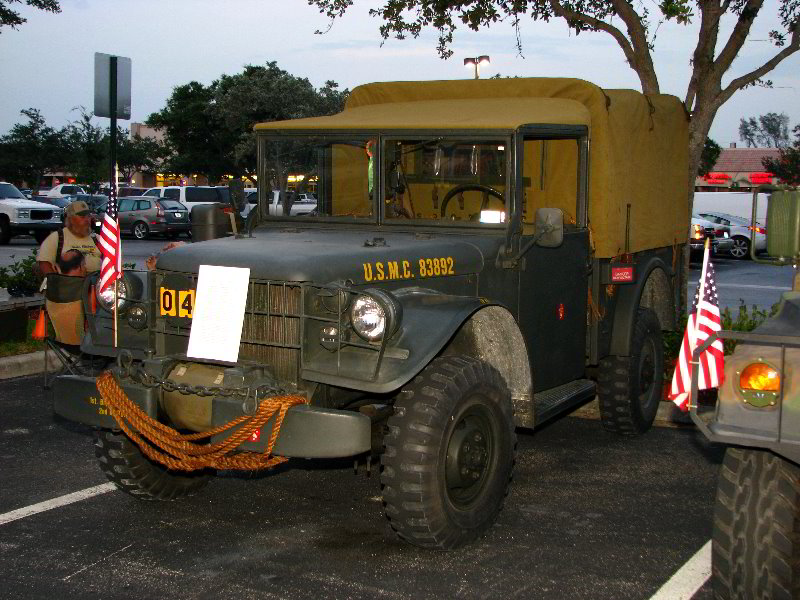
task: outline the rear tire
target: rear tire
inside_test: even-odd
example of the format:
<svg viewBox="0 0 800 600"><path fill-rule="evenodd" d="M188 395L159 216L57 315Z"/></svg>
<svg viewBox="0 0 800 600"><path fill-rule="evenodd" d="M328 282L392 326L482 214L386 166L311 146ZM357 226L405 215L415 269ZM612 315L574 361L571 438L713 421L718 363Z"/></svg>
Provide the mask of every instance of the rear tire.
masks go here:
<svg viewBox="0 0 800 600"><path fill-rule="evenodd" d="M733 242L733 246L730 251L731 257L741 260L750 258L750 241L746 238L742 236L735 236L732 238Z"/></svg>
<svg viewBox="0 0 800 600"><path fill-rule="evenodd" d="M800 598L800 468L793 463L768 451L728 447L719 475L714 514L712 545L712 578L715 597L719 599L736 599L765 598L785 599Z"/></svg>
<svg viewBox="0 0 800 600"><path fill-rule="evenodd" d="M171 471L161 465L151 461L143 455L137 445L124 435L105 430L98 430L95 436L95 454L100 468L109 480L119 489L141 500L153 500L170 501L186 496L192 495L207 485L210 477L208 472L181 472Z"/></svg>
<svg viewBox="0 0 800 600"><path fill-rule="evenodd" d="M510 394L500 374L488 364L470 357L451 356L437 358L403 389L394 405L394 415L388 419L389 432L384 439L381 480L386 515L399 537L417 546L446 550L463 546L485 533L495 521L505 499L513 470L516 444Z"/></svg>
<svg viewBox="0 0 800 600"><path fill-rule="evenodd" d="M634 436L646 432L651 426L655 418L662 395L664 366L663 345L659 321L654 312L646 308L638 308L631 339L630 356L610 356L601 360L598 378L598 396L602 423L605 429L626 436Z"/></svg>
<svg viewBox="0 0 800 600"><path fill-rule="evenodd" d="M148 238L149 234L149 228L145 222L139 221L133 225L132 232L135 238L139 240L144 240Z"/></svg>
<svg viewBox="0 0 800 600"><path fill-rule="evenodd" d="M47 231L36 231L34 234L34 238L38 244L40 244L49 236L51 232Z"/></svg>

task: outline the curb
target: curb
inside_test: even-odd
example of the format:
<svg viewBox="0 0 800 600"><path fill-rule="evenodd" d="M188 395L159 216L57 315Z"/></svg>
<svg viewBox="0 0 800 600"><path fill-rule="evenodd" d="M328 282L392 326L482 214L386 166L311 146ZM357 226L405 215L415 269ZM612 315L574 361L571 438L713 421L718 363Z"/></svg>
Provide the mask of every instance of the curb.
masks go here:
<svg viewBox="0 0 800 600"><path fill-rule="evenodd" d="M0 358L0 380L43 373L45 369L45 351L39 351L37 352ZM49 362L52 364L56 357L51 356Z"/></svg>

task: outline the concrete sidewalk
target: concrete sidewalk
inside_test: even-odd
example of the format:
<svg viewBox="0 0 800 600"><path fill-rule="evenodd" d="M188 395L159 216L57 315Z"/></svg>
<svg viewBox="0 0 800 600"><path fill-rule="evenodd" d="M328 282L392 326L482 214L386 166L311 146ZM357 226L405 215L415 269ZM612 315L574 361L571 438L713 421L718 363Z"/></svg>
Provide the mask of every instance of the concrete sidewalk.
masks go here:
<svg viewBox="0 0 800 600"><path fill-rule="evenodd" d="M32 353L0 358L0 380L43 373L45 369L45 351L41 351ZM51 369L56 358L50 352L49 361Z"/></svg>

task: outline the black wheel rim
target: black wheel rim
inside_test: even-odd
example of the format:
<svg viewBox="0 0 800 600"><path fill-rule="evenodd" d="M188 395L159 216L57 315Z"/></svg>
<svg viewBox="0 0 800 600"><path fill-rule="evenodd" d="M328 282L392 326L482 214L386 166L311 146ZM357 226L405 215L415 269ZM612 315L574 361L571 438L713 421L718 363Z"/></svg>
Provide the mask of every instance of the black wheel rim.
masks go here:
<svg viewBox="0 0 800 600"><path fill-rule="evenodd" d="M646 409L659 400L658 396L652 392L656 381L656 351L653 339L647 338L641 349L638 373L639 387L639 398L641 406Z"/></svg>
<svg viewBox="0 0 800 600"><path fill-rule="evenodd" d="M445 469L445 484L448 498L455 507L463 509L469 506L478 498L485 487L494 458L495 448L495 436L491 416L487 408L476 403L461 414L451 431L448 442Z"/></svg>

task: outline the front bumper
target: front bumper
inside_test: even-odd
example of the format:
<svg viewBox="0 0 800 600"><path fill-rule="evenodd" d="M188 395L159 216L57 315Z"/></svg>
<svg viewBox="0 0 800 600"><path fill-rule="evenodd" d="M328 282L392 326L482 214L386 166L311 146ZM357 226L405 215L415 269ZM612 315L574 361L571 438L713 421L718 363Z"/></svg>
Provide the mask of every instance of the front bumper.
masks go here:
<svg viewBox="0 0 800 600"><path fill-rule="evenodd" d="M49 221L45 222L14 222L10 223L11 232L15 234L23 234L38 231L55 231L63 227L63 225L60 221L56 222Z"/></svg>
<svg viewBox="0 0 800 600"><path fill-rule="evenodd" d="M272 454L288 457L313 458L331 458L355 456L371 449L371 422L369 417L360 413L301 405L292 407L287 411ZM53 385L54 409L55 413L69 420L100 428L119 430L119 426L97 390L94 378L68 375L55 378ZM129 398L147 415L155 419L160 415L159 388L149 388L128 382L123 382L121 387ZM213 425L217 426L243 415L241 399L216 396L212 401ZM265 450L277 415L271 418L261 429L239 447L240 451L261 452ZM218 442L233 432L235 428L211 438L211 442Z"/></svg>

